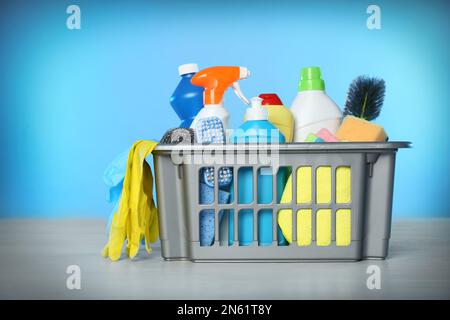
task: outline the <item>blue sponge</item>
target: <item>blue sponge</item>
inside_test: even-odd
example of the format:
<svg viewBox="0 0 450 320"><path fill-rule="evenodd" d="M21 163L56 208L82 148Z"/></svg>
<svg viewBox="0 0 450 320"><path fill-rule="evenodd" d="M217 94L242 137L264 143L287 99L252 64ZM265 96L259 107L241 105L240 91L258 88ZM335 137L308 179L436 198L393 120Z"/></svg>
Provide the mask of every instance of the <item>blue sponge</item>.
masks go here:
<svg viewBox="0 0 450 320"><path fill-rule="evenodd" d="M200 214L200 246L212 246L214 239L214 209L208 209L206 210L202 210ZM203 183L200 183L200 204L212 204L214 201L214 189ZM230 193L219 189L218 200L218 204L224 204L229 202L230 197Z"/></svg>

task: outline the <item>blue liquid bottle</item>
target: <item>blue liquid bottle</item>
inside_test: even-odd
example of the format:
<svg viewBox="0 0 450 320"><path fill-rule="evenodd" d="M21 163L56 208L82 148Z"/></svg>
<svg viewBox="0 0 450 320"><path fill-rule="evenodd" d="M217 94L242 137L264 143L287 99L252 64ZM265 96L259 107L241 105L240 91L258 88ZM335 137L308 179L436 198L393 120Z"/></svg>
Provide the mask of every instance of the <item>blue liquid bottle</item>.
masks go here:
<svg viewBox="0 0 450 320"><path fill-rule="evenodd" d="M189 128L196 115L203 107L203 94L204 88L202 87L196 86L191 83L191 79L198 70L197 64L183 64L178 68L181 79L178 85L170 98L170 103L172 107L182 121L180 125L181 128Z"/></svg>
<svg viewBox="0 0 450 320"><path fill-rule="evenodd" d="M268 114L266 109L261 106L262 99L258 97L251 98L251 108L248 108L246 114L246 122L240 126L238 130L231 136L231 142L236 144L249 143L269 144L274 143L284 143L285 139L278 129L268 121ZM274 176L277 180L277 186L284 186L287 175L280 171L279 174L274 174L270 168L260 168L257 172L257 186L258 190L257 195L257 199L253 199L253 168L240 168L237 174L238 183L238 189L237 200L239 204L250 204L253 202L260 204L269 204L273 202L273 195L272 180ZM263 209L258 212L254 212L250 209L243 209L238 213L238 238L240 246L249 246L253 241L253 219L258 219L257 227L258 227L257 233L258 245L263 246L272 245L273 240L273 224L278 222L272 220L272 209ZM278 226L278 244L281 245L285 244L285 240Z"/></svg>

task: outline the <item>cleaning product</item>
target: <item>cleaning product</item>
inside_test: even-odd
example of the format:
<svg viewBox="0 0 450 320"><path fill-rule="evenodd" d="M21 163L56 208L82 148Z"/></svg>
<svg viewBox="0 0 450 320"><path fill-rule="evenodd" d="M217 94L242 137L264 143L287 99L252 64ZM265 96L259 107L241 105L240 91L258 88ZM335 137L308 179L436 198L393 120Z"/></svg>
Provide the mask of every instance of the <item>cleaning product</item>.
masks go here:
<svg viewBox="0 0 450 320"><path fill-rule="evenodd" d="M251 101L251 107L247 109L245 118L247 119L231 137L231 142L236 144L241 143L284 143L285 139L278 129L268 121L268 113L267 109L262 107L262 99L258 97L254 97ZM272 193L272 171L268 168L265 170L261 169L258 176L258 199L253 199L253 169L244 167L239 170L238 177L238 204L248 204L254 201L261 204L267 204L272 203L273 198ZM247 246L251 244L253 240L253 221L256 217L251 209L243 209L238 214L238 237L240 246ZM260 246L271 245L273 240L272 214L272 210L268 209L263 209L258 212L258 227L258 242ZM284 181L276 181L283 186L285 182L285 175L281 174L276 177Z"/></svg>
<svg viewBox="0 0 450 320"><path fill-rule="evenodd" d="M314 134L311 133L306 137L305 142L326 142L321 138L320 138Z"/></svg>
<svg viewBox="0 0 450 320"><path fill-rule="evenodd" d="M163 136L161 139L161 143L164 144L193 144L195 141L194 130L190 128L172 128L174 129L169 129Z"/></svg>
<svg viewBox="0 0 450 320"><path fill-rule="evenodd" d="M350 86L348 93L344 111L345 117L336 135L341 141L387 141L387 136L382 126L368 122L377 118L381 110L383 104L385 92L385 84L384 80L375 78L370 78L366 76L360 76L354 80Z"/></svg>
<svg viewBox="0 0 450 320"><path fill-rule="evenodd" d="M204 144L223 144L226 142L225 133L222 121L216 117L209 117L199 119L195 127L196 142ZM203 168L200 172L202 179L200 183L199 200L200 204L211 204L214 200L214 167ZM212 246L214 239L214 210L208 209L202 211L200 215L200 246ZM230 196L228 190L233 178L232 171L229 167L223 167L218 170L219 204L228 203ZM228 211L222 211L219 217L219 222L220 228L223 228L222 219L224 213L228 215Z"/></svg>
<svg viewBox="0 0 450 320"><path fill-rule="evenodd" d="M294 126L294 118L290 110L284 106L281 100L276 93L263 93L258 96L263 99L262 104L268 111L268 118L269 122L276 126L284 136L287 143L293 142ZM286 169L281 169L279 174L283 174L284 176L282 180L278 179L277 190L284 190L287 179L291 173L291 168ZM282 233L280 228L278 228L278 245L288 245ZM281 197L276 200L280 201Z"/></svg>
<svg viewBox="0 0 450 320"><path fill-rule="evenodd" d="M301 166L296 171L296 183L297 185L294 203L298 205L306 206L310 206L314 203L321 205L330 205L332 198L332 169L328 166L321 166L317 168L315 175L315 198L313 198L313 172L311 166ZM351 203L351 167L347 166L340 166L336 168L335 179L335 201L338 205ZM312 239L312 210L305 208L296 211L297 219L297 244L300 246L307 246L311 245ZM336 246L346 246L350 245L351 237L351 209L338 209L336 212ZM329 246L332 232L331 227L331 210L326 208L316 210L316 240L318 246ZM281 209L278 215L278 224L282 232L288 243L292 243L293 236L292 219L292 209ZM280 202L286 204L291 203L292 197L292 174L287 182Z"/></svg>
<svg viewBox="0 0 450 320"><path fill-rule="evenodd" d="M204 69L199 72L192 77L191 82L194 85L199 86L204 88L204 106L197 115L190 127L195 129L195 128L199 120L205 118L216 117L220 119L226 131L229 127L229 112L223 107L223 97L225 92L228 87L232 86L234 91L245 104L249 104L249 102L242 93L237 81L245 79L251 75L248 69L244 67L234 66L217 66Z"/></svg>
<svg viewBox="0 0 450 320"><path fill-rule="evenodd" d="M339 142L339 139L328 130L325 128L320 129L315 135L319 138L326 142Z"/></svg>
<svg viewBox="0 0 450 320"><path fill-rule="evenodd" d="M316 132L324 127L334 134L337 130L341 122L342 115L339 108L325 93L325 84L321 77L321 72L319 67L307 67L302 69L301 74L301 78L299 84L298 93L292 104L291 109L295 121L294 138L294 142L303 142L309 133Z"/></svg>
<svg viewBox="0 0 450 320"><path fill-rule="evenodd" d="M215 226L214 221L214 209L208 209L200 211L200 246L211 246L214 242L214 230ZM200 183L200 204L209 204L213 203L214 199L214 189L203 183ZM230 197L230 193L226 191L219 189L218 196L218 204L225 204L229 202ZM219 216L219 225L223 218L224 211L222 211Z"/></svg>
<svg viewBox="0 0 450 320"><path fill-rule="evenodd" d="M127 248L126 252L129 257L133 258L137 255L140 245L141 239L145 239L145 247L148 253L152 252L148 244L157 240L159 232L157 210L153 198L153 178L151 169L145 159L156 147L157 142L151 141L141 140L134 143L129 152L125 177L123 183L122 195L120 199L119 207L113 217L109 234L109 241L102 251L102 257L109 257L113 262L120 258L125 239L127 243Z"/></svg>
<svg viewBox="0 0 450 320"><path fill-rule="evenodd" d="M198 143L207 144L225 144L226 141L225 132L222 121L216 117L211 117L207 118L203 118L198 121L195 128L196 139ZM230 168L224 167L219 169L219 182L218 180L219 187L226 187L230 185L232 180L232 172ZM214 167L209 167L204 169L203 170L204 181L209 187L214 187Z"/></svg>
<svg viewBox="0 0 450 320"><path fill-rule="evenodd" d="M189 128L193 120L203 106L203 88L196 86L191 83L192 78L198 70L197 64L192 63L180 65L178 69L181 79L175 90L170 98L170 103L172 107L182 121L180 125L181 128Z"/></svg>
<svg viewBox="0 0 450 320"><path fill-rule="evenodd" d="M271 93L263 93L258 96L263 99L262 105L266 107L268 111L268 120L279 129L285 138L287 143L292 142L293 138L294 122L294 118L292 114L289 109L285 107L280 99L277 94Z"/></svg>
<svg viewBox="0 0 450 320"><path fill-rule="evenodd" d="M126 171L126 167L129 151L129 149L127 149L121 153L114 158L111 163L109 163L103 174L103 180L108 189L107 197L107 201L113 205L113 208L109 216L107 224L107 233L109 238L109 232L114 214L118 210L122 192L123 187L123 183Z"/></svg>
<svg viewBox="0 0 450 320"><path fill-rule="evenodd" d="M375 124L363 119L352 116L346 116L336 134L338 138L342 141L353 142L367 142L374 141L383 142L387 140L387 135L382 126Z"/></svg>
<svg viewBox="0 0 450 320"><path fill-rule="evenodd" d="M247 68L234 66L217 66L204 69L199 72L191 79L191 83L204 88L204 105L190 126L195 129L197 143L226 143L226 136L229 125L229 113L223 106L223 96L227 88L231 86L237 95L247 104L249 103L242 93L237 81L248 77L250 73ZM212 245L214 233L214 210L204 210L200 216L200 245L205 246ZM200 204L207 200L207 195L214 192L214 168L209 167L202 169L201 176L203 176L205 185L201 185L200 200ZM232 174L231 169L226 167L219 170L219 179L218 184L222 191L227 191L232 180ZM221 211L219 228L223 228L226 226L221 222L224 215L229 216L229 210Z"/></svg>

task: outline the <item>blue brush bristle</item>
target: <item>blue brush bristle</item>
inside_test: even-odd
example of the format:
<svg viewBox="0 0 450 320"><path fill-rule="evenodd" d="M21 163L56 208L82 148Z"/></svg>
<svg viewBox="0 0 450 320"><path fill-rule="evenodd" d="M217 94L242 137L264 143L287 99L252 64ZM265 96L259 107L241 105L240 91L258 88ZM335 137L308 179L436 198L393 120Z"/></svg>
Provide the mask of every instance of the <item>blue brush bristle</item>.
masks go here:
<svg viewBox="0 0 450 320"><path fill-rule="evenodd" d="M232 171L230 168L224 167L220 168L218 173L219 177L218 182L219 187L225 187L232 183L233 174L232 176ZM214 169L213 167L209 167L204 169L204 180L206 184L212 187L214 186Z"/></svg>
<svg viewBox="0 0 450 320"><path fill-rule="evenodd" d="M222 122L219 118L215 117L208 117L210 118L201 119L197 124L196 128L197 142L204 144L221 144L225 143L225 133Z"/></svg>
<svg viewBox="0 0 450 320"><path fill-rule="evenodd" d="M197 138L197 143L208 144L222 144L226 143L225 132L222 121L216 117L210 117L208 118L202 119L198 122L196 126L195 131ZM219 178L218 183L219 187L225 187L232 183L232 172L231 168L225 168L220 168L218 174ZM204 178L204 182L211 187L215 186L214 185L214 167L209 167L204 169L203 174Z"/></svg>

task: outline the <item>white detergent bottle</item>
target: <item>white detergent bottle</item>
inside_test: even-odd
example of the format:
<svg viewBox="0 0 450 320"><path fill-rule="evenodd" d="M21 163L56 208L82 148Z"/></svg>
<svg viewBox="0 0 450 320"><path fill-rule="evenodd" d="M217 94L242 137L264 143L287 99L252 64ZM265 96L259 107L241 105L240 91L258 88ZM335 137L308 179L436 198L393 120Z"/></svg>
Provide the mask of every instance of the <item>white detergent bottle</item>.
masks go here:
<svg viewBox="0 0 450 320"><path fill-rule="evenodd" d="M325 94L325 85L321 75L320 67L306 67L301 70L301 78L299 84L298 93L292 104L290 109L295 119L294 142L304 142L309 133L314 134L323 128L328 129L331 133L335 134L340 125L342 117L341 111L334 101Z"/></svg>

